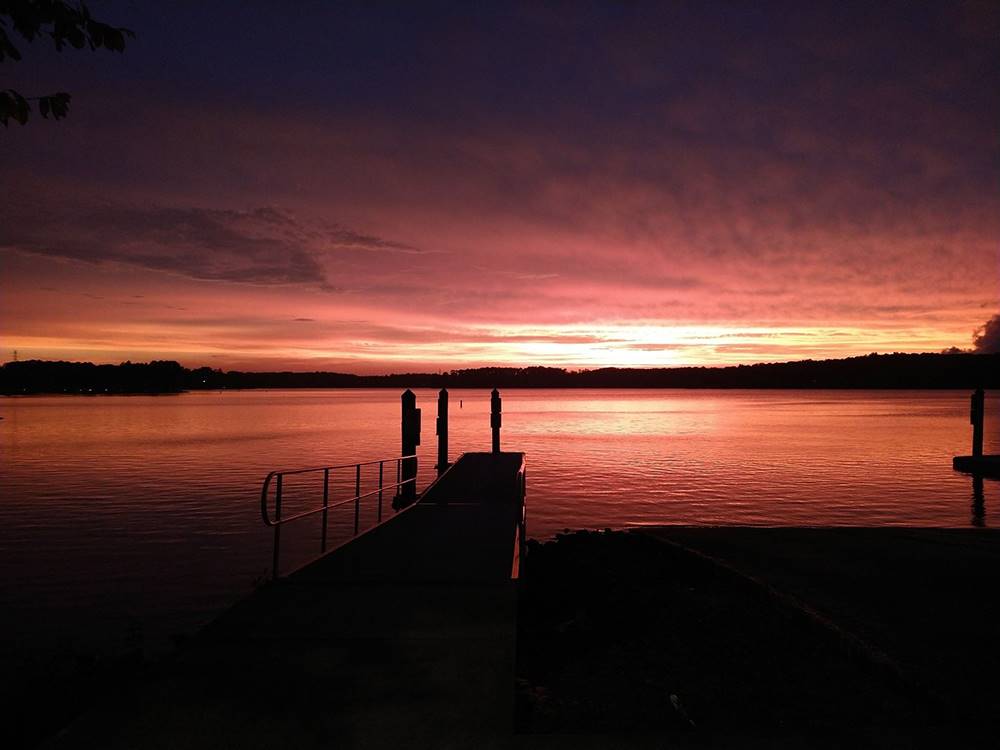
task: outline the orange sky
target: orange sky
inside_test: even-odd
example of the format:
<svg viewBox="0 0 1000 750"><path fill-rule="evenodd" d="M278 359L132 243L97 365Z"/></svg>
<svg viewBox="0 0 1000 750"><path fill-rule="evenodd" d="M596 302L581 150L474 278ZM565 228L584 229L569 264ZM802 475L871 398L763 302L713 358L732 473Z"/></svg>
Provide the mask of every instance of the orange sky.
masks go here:
<svg viewBox="0 0 1000 750"><path fill-rule="evenodd" d="M199 58L200 37L183 56L163 40L190 31L191 18L122 4L118 10L140 34L123 56L44 59L36 86L64 86L74 91L72 117L59 123L37 120L0 134L6 198L0 207L0 357L112 361L164 358L225 368L380 372L499 364L579 367L741 363L970 346L973 332L1000 309L1000 113L993 15L920 19L804 16L776 33L777 18L736 18L716 31L715 19L684 18L698 44L677 23L656 34L638 9L580 21L523 9L497 21L517 31L515 49L492 45L491 36L468 20L436 21L417 35L400 19L396 43L409 68L364 44L372 24L336 19L345 36L328 56L298 60L293 36L268 64L266 92L254 87L264 73L207 59L245 59L252 41L235 39ZM594 49L590 24L601 30L601 45Z"/></svg>

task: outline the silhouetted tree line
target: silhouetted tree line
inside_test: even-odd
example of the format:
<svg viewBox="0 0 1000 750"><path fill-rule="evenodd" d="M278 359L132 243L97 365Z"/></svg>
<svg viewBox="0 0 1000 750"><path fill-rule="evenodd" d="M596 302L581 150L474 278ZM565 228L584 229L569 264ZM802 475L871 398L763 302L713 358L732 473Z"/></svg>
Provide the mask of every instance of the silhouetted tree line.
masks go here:
<svg viewBox="0 0 1000 750"><path fill-rule="evenodd" d="M181 392L188 387L188 376L194 371L188 370L175 361L158 360L147 363L133 363L129 361L116 365L58 361L31 360L18 362L7 362L0 370L0 391L6 394L29 393L158 393Z"/></svg>
<svg viewBox="0 0 1000 750"><path fill-rule="evenodd" d="M380 375L360 375L326 372L227 372L206 367L188 370L175 361L127 362L117 365L35 360L5 363L0 369L0 392L7 394L67 393L174 393L188 390L391 387L544 388L874 388L887 389L1000 387L1000 354L930 353L926 354L878 354L834 360L818 360L719 367L688 367L637 369L615 368L575 371L549 367L490 367L455 370L443 373L415 373Z"/></svg>

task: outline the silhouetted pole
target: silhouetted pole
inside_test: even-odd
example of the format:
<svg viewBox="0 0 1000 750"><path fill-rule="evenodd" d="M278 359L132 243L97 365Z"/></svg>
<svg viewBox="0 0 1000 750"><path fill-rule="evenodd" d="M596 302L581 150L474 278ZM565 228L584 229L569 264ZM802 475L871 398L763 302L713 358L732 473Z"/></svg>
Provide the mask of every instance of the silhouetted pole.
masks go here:
<svg viewBox="0 0 1000 750"><path fill-rule="evenodd" d="M972 480L973 496L972 517L971 521L973 526L981 527L985 525L985 509L984 486L984 479L982 475L973 475Z"/></svg>
<svg viewBox="0 0 1000 750"><path fill-rule="evenodd" d="M420 442L420 424L421 418L420 409L416 408L416 395L409 388L401 395L401 405L402 411L401 418L402 456L413 456ZM407 482L399 487L394 507L400 508L412 504L416 497L417 458L403 458L400 482Z"/></svg>
<svg viewBox="0 0 1000 750"><path fill-rule="evenodd" d="M982 456L983 452L984 402L985 397L983 388L979 388L971 395L971 401L970 420L973 426L973 435L972 456Z"/></svg>
<svg viewBox="0 0 1000 750"><path fill-rule="evenodd" d="M438 438L438 452L437 471L438 475L442 474L448 467L448 393L446 389L442 388L439 393L438 402L438 409L436 427L436 431Z"/></svg>
<svg viewBox="0 0 1000 750"><path fill-rule="evenodd" d="M498 390L494 389L491 394L491 417L492 439L492 453L500 453L501 406L501 398Z"/></svg>

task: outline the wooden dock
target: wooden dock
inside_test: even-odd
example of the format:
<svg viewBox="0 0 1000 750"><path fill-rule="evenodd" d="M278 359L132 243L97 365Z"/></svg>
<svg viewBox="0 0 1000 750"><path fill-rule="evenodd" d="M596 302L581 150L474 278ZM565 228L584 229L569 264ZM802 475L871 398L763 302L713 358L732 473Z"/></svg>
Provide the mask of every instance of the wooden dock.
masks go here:
<svg viewBox="0 0 1000 750"><path fill-rule="evenodd" d="M953 457L953 468L958 471L975 475L994 478L1000 478L1000 455L973 455L971 456L957 456Z"/></svg>
<svg viewBox="0 0 1000 750"><path fill-rule="evenodd" d="M121 704L88 714L52 743L57 747L150 748L255 747L490 747L508 744L512 733L514 691L515 581L523 538L524 458L523 453L464 453L416 502L387 521L291 575L268 584L215 621L139 694L123 696Z"/></svg>

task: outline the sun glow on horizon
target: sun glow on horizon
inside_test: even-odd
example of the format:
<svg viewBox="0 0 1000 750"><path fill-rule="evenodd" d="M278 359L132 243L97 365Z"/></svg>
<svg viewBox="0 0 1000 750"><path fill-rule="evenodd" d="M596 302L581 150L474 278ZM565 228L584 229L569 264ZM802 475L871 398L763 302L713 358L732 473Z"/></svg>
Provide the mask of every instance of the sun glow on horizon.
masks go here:
<svg viewBox="0 0 1000 750"><path fill-rule="evenodd" d="M125 360L176 359L188 366L206 365L223 369L337 370L361 373L446 370L483 366L524 366L537 365L581 369L609 367L640 368L691 366L720 366L794 360L836 358L870 353L940 351L955 342L949 332L794 326L685 325L605 323L590 325L467 327L446 328L419 326L401 328L401 338L350 335L309 337L266 344L227 340L226 332L185 327L150 327L134 324L106 338L9 336L5 347L18 350L20 358L87 360L112 363Z"/></svg>

